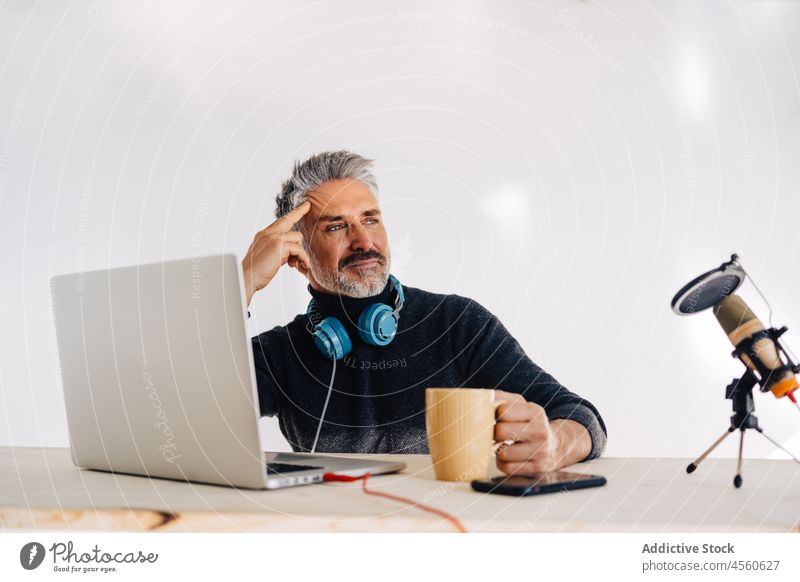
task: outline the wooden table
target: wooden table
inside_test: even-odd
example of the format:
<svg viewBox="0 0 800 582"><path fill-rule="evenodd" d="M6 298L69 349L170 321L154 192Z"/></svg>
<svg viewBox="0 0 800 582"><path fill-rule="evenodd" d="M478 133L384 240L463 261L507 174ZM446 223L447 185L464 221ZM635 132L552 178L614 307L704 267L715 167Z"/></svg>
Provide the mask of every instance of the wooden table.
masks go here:
<svg viewBox="0 0 800 582"><path fill-rule="evenodd" d="M744 485L738 490L731 485L736 463L734 459L707 459L693 475L685 474L687 459L659 458L605 458L571 467L574 471L604 475L609 481L605 487L523 498L476 493L466 484L435 481L428 455L377 455L384 459L401 457L409 467L402 473L369 478L369 488L412 498L455 514L470 531L481 532L752 532L757 531L800 532L800 466L792 461L747 460L744 465ZM68 448L0 447L0 527L7 530L110 530L176 532L195 531L350 531L415 531L434 532L453 531L453 524L434 515L387 499L363 494L360 483L329 483L269 491L254 491L76 469L71 463Z"/></svg>

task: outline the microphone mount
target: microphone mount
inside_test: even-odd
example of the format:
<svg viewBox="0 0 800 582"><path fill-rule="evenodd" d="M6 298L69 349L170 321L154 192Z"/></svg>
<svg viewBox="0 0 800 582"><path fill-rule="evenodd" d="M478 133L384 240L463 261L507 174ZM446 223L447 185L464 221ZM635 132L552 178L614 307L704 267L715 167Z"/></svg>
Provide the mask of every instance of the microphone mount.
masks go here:
<svg viewBox="0 0 800 582"><path fill-rule="evenodd" d="M787 372L800 373L800 365L794 362L781 343L779 339L788 329L785 325L778 329L770 328L756 332L739 343L731 353L732 357L737 358L748 368L746 357L755 366L758 372L757 382L761 392L767 392L771 390L775 382ZM773 342L779 354L783 354L786 363L774 369L767 367L757 353L756 344L765 339Z"/></svg>

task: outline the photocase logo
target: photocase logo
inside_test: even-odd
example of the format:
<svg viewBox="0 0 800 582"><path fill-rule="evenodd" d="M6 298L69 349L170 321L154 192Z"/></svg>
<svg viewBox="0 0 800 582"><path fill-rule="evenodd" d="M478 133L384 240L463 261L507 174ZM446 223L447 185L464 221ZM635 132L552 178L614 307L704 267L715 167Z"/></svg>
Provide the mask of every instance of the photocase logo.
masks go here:
<svg viewBox="0 0 800 582"><path fill-rule="evenodd" d="M126 567L133 564L153 564L158 560L159 554L151 552L146 553L141 550L135 551L119 551L113 552L105 551L97 544L87 550L77 549L72 540L65 542L55 542L47 549L41 544L37 542L29 542L20 549L20 565L27 570L34 570L40 566L47 555L52 556L53 572L78 573L106 573L119 571L120 566Z"/></svg>
<svg viewBox="0 0 800 582"><path fill-rule="evenodd" d="M32 570L37 568L43 561L45 557L45 549L43 545L37 542L29 542L23 546L20 552L20 562L23 568L27 570Z"/></svg>

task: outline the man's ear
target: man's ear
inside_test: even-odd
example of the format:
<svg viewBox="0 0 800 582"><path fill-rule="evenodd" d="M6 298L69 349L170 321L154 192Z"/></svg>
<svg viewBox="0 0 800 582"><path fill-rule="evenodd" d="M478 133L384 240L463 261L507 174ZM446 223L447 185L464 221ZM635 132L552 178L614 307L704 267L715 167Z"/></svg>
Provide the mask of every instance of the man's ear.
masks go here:
<svg viewBox="0 0 800 582"><path fill-rule="evenodd" d="M296 260L293 266L297 270L304 276L310 280L310 270L306 267L302 261Z"/></svg>
<svg viewBox="0 0 800 582"><path fill-rule="evenodd" d="M309 274L310 272L310 265L306 265L297 258L291 266L294 268L304 276L310 280ZM301 227L297 229L303 236L303 241L302 245L305 250L307 254L310 254L309 248L308 243L307 245L308 240L305 228Z"/></svg>

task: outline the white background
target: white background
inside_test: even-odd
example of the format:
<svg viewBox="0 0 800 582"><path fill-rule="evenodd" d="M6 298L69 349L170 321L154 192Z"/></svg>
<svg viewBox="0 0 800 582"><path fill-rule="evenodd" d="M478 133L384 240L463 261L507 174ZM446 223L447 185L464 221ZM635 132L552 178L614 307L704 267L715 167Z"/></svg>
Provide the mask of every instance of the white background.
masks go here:
<svg viewBox="0 0 800 582"><path fill-rule="evenodd" d="M789 325L788 343L800 346L800 80L800 2L414 2L401 6L386 2L114 2L35 3L13 0L0 9L0 444L66 446L68 442L48 284L53 274L229 251L244 254L255 231L273 221L275 193L294 161L321 150L348 147L375 159L393 253L393 271L408 286L472 296L498 315L534 359L567 386L597 404L609 428L608 456L691 456L699 453L728 426L730 409L723 387L742 370L730 357L731 345L709 312L681 319L669 311L669 299L682 284L737 252L773 305L776 325ZM253 302L252 334L290 320L308 302L304 279L286 269ZM762 424L773 437L800 452L800 413L785 401L758 394L756 404ZM776 449L758 436L749 436L746 454L772 456ZM287 448L273 421L265 421L268 448ZM742 294L764 319L767 311L749 286ZM735 455L734 438L717 453Z"/></svg>

